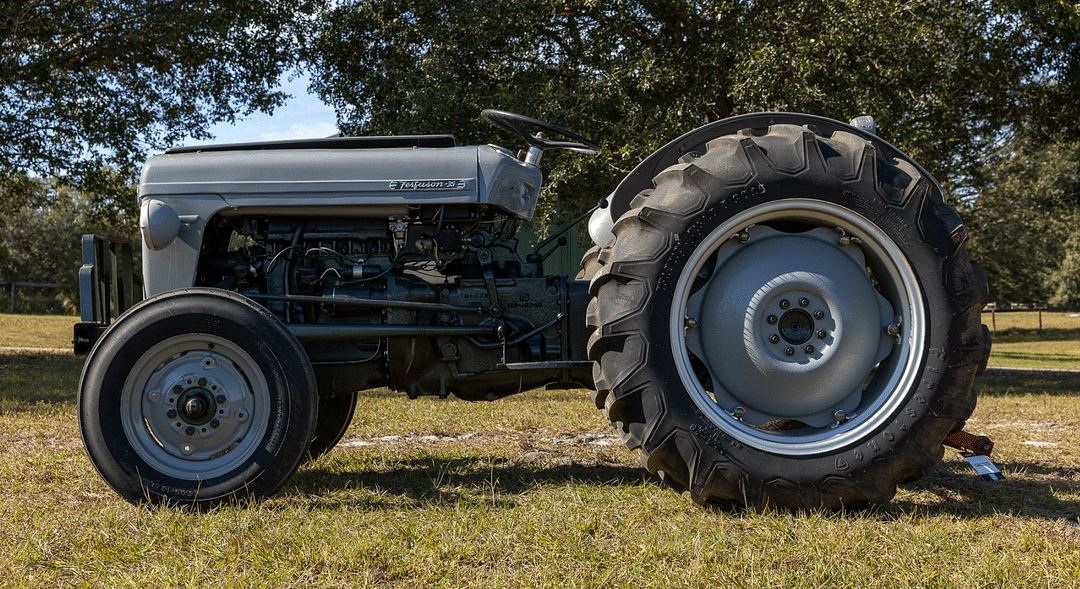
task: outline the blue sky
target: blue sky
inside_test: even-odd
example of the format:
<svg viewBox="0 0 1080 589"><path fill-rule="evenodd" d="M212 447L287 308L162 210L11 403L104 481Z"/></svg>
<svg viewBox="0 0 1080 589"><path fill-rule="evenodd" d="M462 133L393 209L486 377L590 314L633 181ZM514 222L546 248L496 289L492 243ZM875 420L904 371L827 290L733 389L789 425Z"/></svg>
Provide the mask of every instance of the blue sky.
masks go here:
<svg viewBox="0 0 1080 589"><path fill-rule="evenodd" d="M256 113L233 124L221 124L213 126L208 130L216 137L208 142L200 141L186 143L190 145L205 143L230 143L290 139L326 137L337 133L336 117L332 108L325 104L316 96L308 93L307 87L310 80L306 76L290 81L283 81L281 89L293 96L271 116L261 113Z"/></svg>

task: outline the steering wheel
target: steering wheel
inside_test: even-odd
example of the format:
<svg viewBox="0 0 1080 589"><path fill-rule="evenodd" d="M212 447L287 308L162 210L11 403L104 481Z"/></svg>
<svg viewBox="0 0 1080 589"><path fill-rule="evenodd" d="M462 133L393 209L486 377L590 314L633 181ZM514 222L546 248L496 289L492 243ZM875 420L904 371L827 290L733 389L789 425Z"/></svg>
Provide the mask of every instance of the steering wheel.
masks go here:
<svg viewBox="0 0 1080 589"><path fill-rule="evenodd" d="M577 134L548 123L522 115L495 109L484 109L481 114L486 121L499 128L514 134L524 139L530 147L529 153L526 159L526 163L538 164L543 151L548 150L563 150L584 155L594 156L602 151L600 147L594 143ZM569 139L569 141L558 141L549 139L541 135L532 135L521 126L523 124L535 127L554 135Z"/></svg>

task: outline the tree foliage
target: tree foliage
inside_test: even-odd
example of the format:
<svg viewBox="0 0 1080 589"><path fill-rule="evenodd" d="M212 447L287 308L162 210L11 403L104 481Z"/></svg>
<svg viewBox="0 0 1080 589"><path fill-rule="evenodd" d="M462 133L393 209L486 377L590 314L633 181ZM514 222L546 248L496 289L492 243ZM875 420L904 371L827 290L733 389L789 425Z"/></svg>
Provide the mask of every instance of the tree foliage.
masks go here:
<svg viewBox="0 0 1080 589"><path fill-rule="evenodd" d="M970 249L987 273L992 301L1080 305L1080 221L1080 143L1040 145L1025 137L1011 145L1007 153L988 167L985 186L976 198L966 204L964 212L972 239Z"/></svg>
<svg viewBox="0 0 1080 589"><path fill-rule="evenodd" d="M97 191L111 187L116 172L128 183L150 149L160 149L186 137L207 138L207 126L258 110L270 111L286 97L276 89L279 77L293 66L311 16L317 11L321 1L199 0L0 0L0 136L0 177L21 178L28 170L42 177L64 174Z"/></svg>
<svg viewBox="0 0 1080 589"><path fill-rule="evenodd" d="M118 215L116 207L101 207L104 199L89 197L57 181L46 181L39 178L24 178L23 195L26 199L19 203L8 202L0 211L0 282L58 283L60 288L57 298L50 301L47 307L40 307L44 300L30 306L40 312L74 312L81 257L81 236L85 233L97 233L134 239L138 237L134 217Z"/></svg>
<svg viewBox="0 0 1080 589"><path fill-rule="evenodd" d="M608 150L594 163L562 157L551 173L556 183L573 173L585 173L584 190L560 190L560 194L594 197L613 187L619 177L659 145L707 121L760 110L805 111L845 120L859 114L874 114L885 137L903 148L946 181L971 183L978 176L980 156L1023 120L1030 105L1053 98L1043 87L1073 70L1047 66L1062 55L1067 29L1045 31L1037 44L1029 20L1043 16L1040 11L1022 12L1015 6L974 0L895 3L866 0L584 1L467 1L448 6L433 0L369 0L338 5L324 23L310 56L317 74L315 87L339 112L339 124L347 131L377 133L454 132L469 140L485 140L494 133L478 126L477 111L491 106L520 111L592 136Z"/></svg>

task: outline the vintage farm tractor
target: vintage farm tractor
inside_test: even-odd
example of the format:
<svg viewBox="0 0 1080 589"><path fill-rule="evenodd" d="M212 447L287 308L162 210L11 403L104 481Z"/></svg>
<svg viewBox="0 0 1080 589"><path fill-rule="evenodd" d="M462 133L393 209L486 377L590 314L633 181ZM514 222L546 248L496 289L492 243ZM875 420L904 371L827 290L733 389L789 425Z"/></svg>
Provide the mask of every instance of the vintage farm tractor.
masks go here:
<svg viewBox="0 0 1080 589"><path fill-rule="evenodd" d="M548 149L595 155L601 148L575 133L520 115L489 109L482 116L529 144L522 157L496 145L457 146L452 136L349 137L170 149L145 163L139 190L143 286L148 297L113 319L133 298L131 281L106 260L104 243L87 237L83 278L84 321L76 327L76 347L89 353L79 388L79 418L88 455L108 484L127 500L208 505L271 495L303 462L330 450L347 430L360 390L384 386L409 394L489 400L544 386L585 386L620 436L665 483L701 502L832 508L887 502L900 482L920 475L942 458L942 439L961 428L976 404L971 382L987 360L991 340L979 317L987 296L985 276L965 253L966 230L930 173L876 135L869 116L847 124L815 116L785 113L750 114L709 124L672 141L639 164L590 215L589 232L594 242L577 277L544 274L542 254L518 255L517 227L532 218L541 190L540 158Z"/></svg>

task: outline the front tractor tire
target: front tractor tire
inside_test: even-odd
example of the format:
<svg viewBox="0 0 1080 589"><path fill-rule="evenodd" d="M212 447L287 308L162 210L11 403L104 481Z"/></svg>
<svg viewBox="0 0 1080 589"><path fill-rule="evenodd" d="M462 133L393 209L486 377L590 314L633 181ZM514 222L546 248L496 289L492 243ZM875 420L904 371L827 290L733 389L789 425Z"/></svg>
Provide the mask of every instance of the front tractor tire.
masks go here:
<svg viewBox="0 0 1080 589"><path fill-rule="evenodd" d="M596 363L596 401L629 448L640 449L647 469L698 502L830 509L888 502L901 481L919 476L942 458L942 438L961 427L976 405L971 383L989 356L989 335L979 318L987 297L985 277L964 251L966 233L957 215L944 203L938 184L907 158L884 159L868 137L841 130L825 137L812 127L785 124L714 138L703 155L686 157L654 178L655 189L638 196L613 228L615 238L590 260L589 355Z"/></svg>
<svg viewBox="0 0 1080 589"><path fill-rule="evenodd" d="M293 473L306 455L314 432L318 402L314 375L304 350L294 336L268 310L233 292L195 288L168 292L140 303L112 325L89 355L82 374L78 400L81 432L90 459L108 484L128 501L208 506L269 496Z"/></svg>

